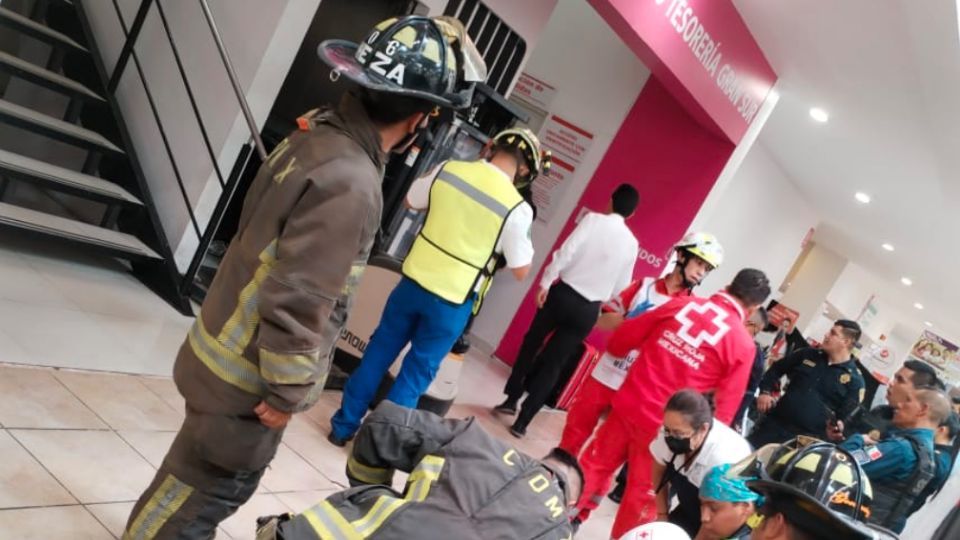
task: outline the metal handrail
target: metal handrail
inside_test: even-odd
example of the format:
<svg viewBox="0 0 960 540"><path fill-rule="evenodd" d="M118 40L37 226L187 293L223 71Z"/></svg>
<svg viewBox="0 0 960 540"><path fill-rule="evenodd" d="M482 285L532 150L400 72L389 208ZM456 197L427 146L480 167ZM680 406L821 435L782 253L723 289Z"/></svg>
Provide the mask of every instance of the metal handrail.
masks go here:
<svg viewBox="0 0 960 540"><path fill-rule="evenodd" d="M248 105L227 51L212 15L207 0L199 0L202 9L207 22L213 35L215 42L240 105L255 145L261 160L266 160L267 154L254 119Z"/></svg>

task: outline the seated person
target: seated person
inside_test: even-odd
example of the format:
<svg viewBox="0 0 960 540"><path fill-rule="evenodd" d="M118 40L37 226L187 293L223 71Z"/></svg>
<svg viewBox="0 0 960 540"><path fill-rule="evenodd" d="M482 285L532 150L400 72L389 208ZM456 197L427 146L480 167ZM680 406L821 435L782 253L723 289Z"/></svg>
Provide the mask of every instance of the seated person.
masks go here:
<svg viewBox="0 0 960 540"><path fill-rule="evenodd" d="M321 540L345 538L364 538L372 540L447 540L457 538L483 538L565 540L573 537L567 508L576 502L582 489L582 474L575 459L563 450L553 449L542 461L524 455L483 431L476 419L447 420L426 411L413 410L385 401L363 422L345 469L352 488L334 494L299 515L269 516L258 520L257 540ZM410 473L403 494L390 487L395 469Z"/></svg>
<svg viewBox="0 0 960 540"><path fill-rule="evenodd" d="M935 497L944 486L952 471L956 456L955 451L955 445L960 428L960 416L952 412L945 421L940 424L935 433L934 440L934 460L936 469L933 478L923 490L914 502L913 506L908 513L912 514L921 508L931 497Z"/></svg>
<svg viewBox="0 0 960 540"><path fill-rule="evenodd" d="M701 514L699 492L703 479L714 466L738 462L750 454L751 448L745 439L731 428L714 418L712 395L705 395L690 389L677 391L669 400L665 408L662 428L649 447L654 460L652 471L652 485L656 486L657 519L670 522L680 526L690 535L696 535L701 523ZM671 511L669 505L670 493L675 494L680 503Z"/></svg>
<svg viewBox="0 0 960 540"><path fill-rule="evenodd" d="M902 531L916 501L935 476L936 468L934 460L934 431L950 414L950 403L945 394L937 390L911 388L903 389L890 397L890 402L895 403L892 427L877 441L866 435L854 435L841 443L840 447L850 451L870 479L873 489L874 503L870 521L897 532Z"/></svg>
<svg viewBox="0 0 960 540"><path fill-rule="evenodd" d="M755 511L762 500L759 494L748 488L745 479L728 475L731 465L725 464L713 467L704 479L700 487L701 515L701 527L694 540L737 540L749 538L761 519Z"/></svg>

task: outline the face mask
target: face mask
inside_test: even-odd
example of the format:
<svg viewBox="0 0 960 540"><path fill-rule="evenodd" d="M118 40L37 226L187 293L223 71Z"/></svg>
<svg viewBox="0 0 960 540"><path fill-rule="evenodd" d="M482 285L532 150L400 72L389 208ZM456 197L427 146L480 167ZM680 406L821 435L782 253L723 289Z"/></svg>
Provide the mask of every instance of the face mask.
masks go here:
<svg viewBox="0 0 960 540"><path fill-rule="evenodd" d="M691 452L691 438L679 438L667 435L669 436L665 436L665 442L669 450L675 454L685 454Z"/></svg>

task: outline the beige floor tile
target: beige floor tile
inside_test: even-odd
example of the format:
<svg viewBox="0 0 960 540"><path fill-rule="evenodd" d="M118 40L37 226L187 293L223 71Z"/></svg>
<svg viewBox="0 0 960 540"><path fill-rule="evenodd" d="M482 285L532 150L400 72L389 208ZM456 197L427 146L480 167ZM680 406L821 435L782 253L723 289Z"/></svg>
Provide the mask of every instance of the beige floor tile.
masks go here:
<svg viewBox="0 0 960 540"><path fill-rule="evenodd" d="M302 414L313 420L320 428L324 436L330 431L330 420L335 412L339 409L342 397L342 392L336 391L324 391L316 404L310 409Z"/></svg>
<svg viewBox="0 0 960 540"><path fill-rule="evenodd" d="M171 377L153 377L145 376L138 379L166 403L176 411L182 414L185 409L185 403Z"/></svg>
<svg viewBox="0 0 960 540"><path fill-rule="evenodd" d="M159 468L171 445L176 436L176 432L141 431L142 430L125 430L116 432L154 467Z"/></svg>
<svg viewBox="0 0 960 540"><path fill-rule="evenodd" d="M22 540L113 540L113 536L82 506L62 506L57 507L5 510L0 511L0 530L3 538Z"/></svg>
<svg viewBox="0 0 960 540"><path fill-rule="evenodd" d="M345 466L350 447L344 448L338 448L326 441L325 437L314 435L292 433L284 435L284 443L317 469L329 480L338 485L346 487L348 483L345 474Z"/></svg>
<svg viewBox="0 0 960 540"><path fill-rule="evenodd" d="M15 508L19 507L76 504L76 500L20 444L5 431L0 431L0 508Z"/></svg>
<svg viewBox="0 0 960 540"><path fill-rule="evenodd" d="M155 471L151 465L141 457L115 433L102 431L12 430L11 434L17 439L82 503L123 502L136 500L153 478Z"/></svg>
<svg viewBox="0 0 960 540"><path fill-rule="evenodd" d="M62 371L55 374L60 380L89 407L92 409L114 429L121 430L162 430L177 431L182 423L182 416L141 383L138 377L123 375L83 373Z"/></svg>
<svg viewBox="0 0 960 540"><path fill-rule="evenodd" d="M0 402L0 424L8 428L96 429L109 429L100 419L55 378L51 370L0 366L0 394L3 398Z"/></svg>
<svg viewBox="0 0 960 540"><path fill-rule="evenodd" d="M255 495L232 516L221 524L221 528L234 540L255 540L256 526L256 521L258 517L285 513L293 511L273 494Z"/></svg>
<svg viewBox="0 0 960 540"><path fill-rule="evenodd" d="M261 486L270 492L288 492L318 490L337 489L337 485L332 482L285 444L281 444L276 455L270 465L261 482Z"/></svg>
<svg viewBox="0 0 960 540"><path fill-rule="evenodd" d="M277 493L274 495L295 513L300 513L318 503L324 500L339 490L339 488L334 490L323 490L296 492Z"/></svg>
<svg viewBox="0 0 960 540"><path fill-rule="evenodd" d="M135 502L126 502L122 503L92 504L86 506L87 510L95 516L96 518L110 533L119 538L123 533L128 518L134 506Z"/></svg>

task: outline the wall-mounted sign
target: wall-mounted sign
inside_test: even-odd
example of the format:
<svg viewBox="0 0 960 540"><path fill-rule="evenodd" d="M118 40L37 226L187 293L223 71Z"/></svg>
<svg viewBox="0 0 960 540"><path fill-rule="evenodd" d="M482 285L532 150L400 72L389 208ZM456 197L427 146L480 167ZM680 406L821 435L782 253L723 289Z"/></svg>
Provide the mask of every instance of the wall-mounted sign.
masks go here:
<svg viewBox="0 0 960 540"><path fill-rule="evenodd" d="M933 366L943 380L952 385L960 385L960 347L929 331L924 331L921 336L910 351L909 358L923 361Z"/></svg>
<svg viewBox="0 0 960 540"><path fill-rule="evenodd" d="M547 175L540 176L533 183L533 201L537 208L537 220L546 223L552 218L557 206L593 141L593 134L556 115L550 115L540 132L539 137L544 149L553 152L552 165Z"/></svg>

